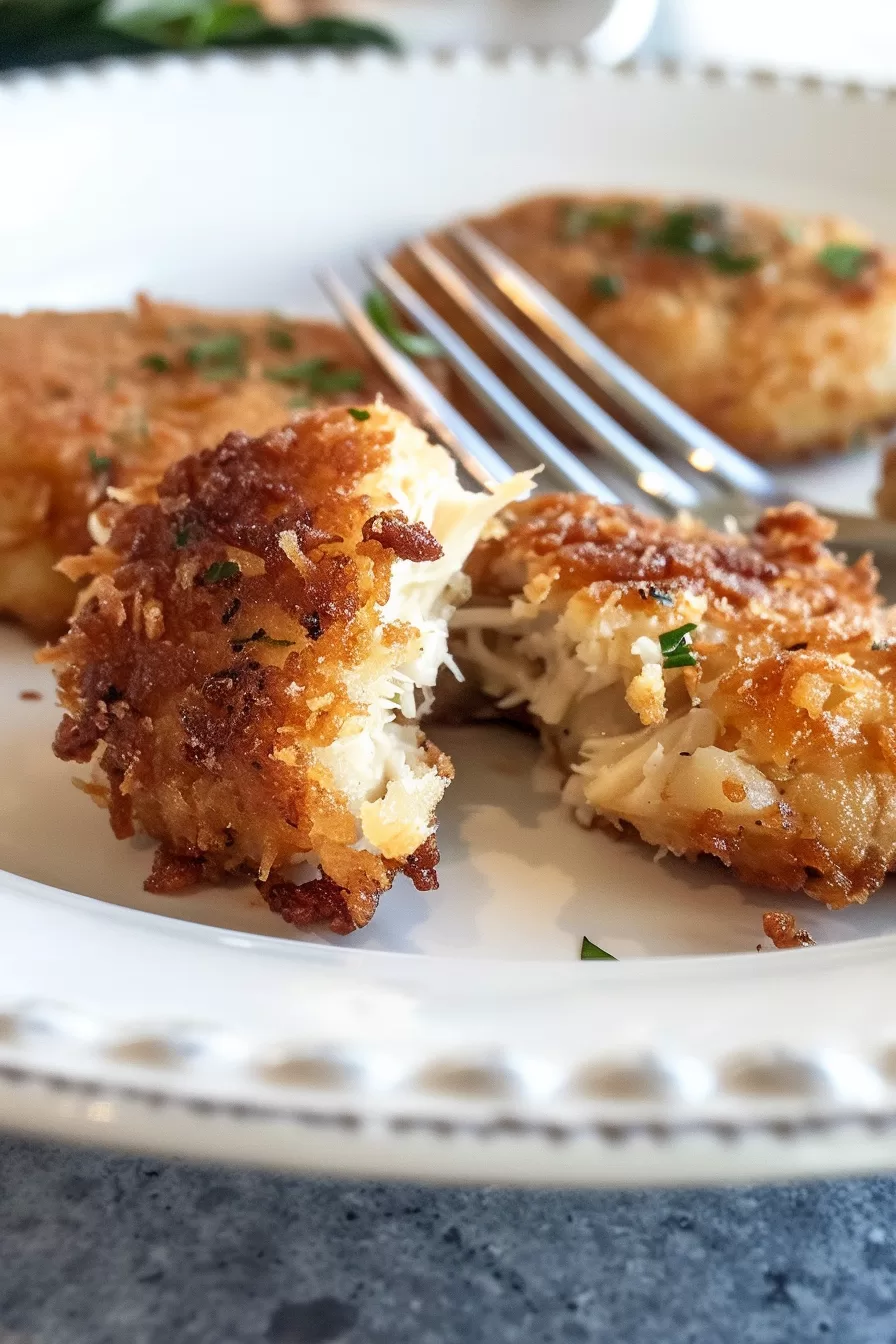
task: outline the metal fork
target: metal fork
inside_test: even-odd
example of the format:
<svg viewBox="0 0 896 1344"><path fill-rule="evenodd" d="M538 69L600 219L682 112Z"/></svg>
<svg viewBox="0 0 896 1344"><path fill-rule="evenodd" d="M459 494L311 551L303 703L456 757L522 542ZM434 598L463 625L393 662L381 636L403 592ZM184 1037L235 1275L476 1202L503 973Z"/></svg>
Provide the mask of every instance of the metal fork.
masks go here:
<svg viewBox="0 0 896 1344"><path fill-rule="evenodd" d="M649 438L659 451L653 451L622 426L427 239L418 239L408 248L441 292L478 328L548 402L585 448L574 453L515 394L382 255L365 256L363 265L373 281L416 326L433 338L473 395L533 463L546 465L563 487L588 493L607 503L630 502L647 511L672 516L684 509L718 528L734 522L747 531L765 508L792 500L765 469L745 457L680 408L615 353L524 270L470 227L460 226L451 232L455 242L489 282ZM419 367L384 336L337 274L329 269L318 274L319 283L359 341L413 404L426 428L449 448L476 482L488 487L512 474L512 467L461 414ZM883 519L825 511L838 525L837 544L848 550L876 549L881 554L896 556L896 525Z"/></svg>

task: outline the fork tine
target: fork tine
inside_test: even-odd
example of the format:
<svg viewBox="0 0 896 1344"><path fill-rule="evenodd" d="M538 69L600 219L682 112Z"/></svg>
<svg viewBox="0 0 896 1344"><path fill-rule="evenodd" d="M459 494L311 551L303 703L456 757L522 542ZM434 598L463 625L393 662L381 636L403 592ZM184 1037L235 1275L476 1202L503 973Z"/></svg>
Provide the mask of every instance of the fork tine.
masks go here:
<svg viewBox="0 0 896 1344"><path fill-rule="evenodd" d="M668 398L611 349L523 269L469 226L461 225L451 230L452 238L470 255L504 296L554 342L556 346L614 402L662 446L722 488L770 501L781 495L772 475L731 447Z"/></svg>
<svg viewBox="0 0 896 1344"><path fill-rule="evenodd" d="M494 373L398 273L384 257L372 255L364 259L364 264L372 278L408 315L414 322L437 341L446 357L481 403L536 460L549 463L568 488L591 494L606 503L619 503L619 498L593 472L582 459L566 448L502 382Z"/></svg>
<svg viewBox="0 0 896 1344"><path fill-rule="evenodd" d="M507 318L475 289L461 272L426 240L422 239L409 244L410 250L428 273L450 297L493 341L592 447L653 502L670 512L698 508L702 496L694 485L677 474L638 441L604 411L566 374Z"/></svg>
<svg viewBox="0 0 896 1344"><path fill-rule="evenodd" d="M515 472L454 407L416 365L382 336L337 274L330 268L317 272L318 283L337 309L348 327L383 370L410 399L425 427L448 448L476 482L487 489L511 478Z"/></svg>

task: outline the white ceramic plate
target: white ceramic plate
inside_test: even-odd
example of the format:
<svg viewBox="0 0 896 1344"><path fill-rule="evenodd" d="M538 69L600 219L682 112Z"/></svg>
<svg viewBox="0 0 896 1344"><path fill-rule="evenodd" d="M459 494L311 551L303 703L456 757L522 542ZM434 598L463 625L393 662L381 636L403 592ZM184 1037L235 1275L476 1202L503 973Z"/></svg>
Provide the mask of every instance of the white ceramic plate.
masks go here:
<svg viewBox="0 0 896 1344"><path fill-rule="evenodd" d="M442 812L442 889L424 895L398 883L369 927L348 940L294 935L246 891L152 898L141 891L150 848L118 843L48 749L56 716L49 679L19 632L0 629L0 1103L0 1121L37 1131L301 1168L520 1181L618 1182L729 1179L896 1165L896 989L896 888L846 913L741 888L711 863L691 866L575 828L528 738L504 728L442 732L459 772ZM15 80L0 88L0 307L124 304L135 289L210 304L320 310L310 267L325 260L346 264L356 250L544 186L616 186L746 197L784 207L848 210L896 241L896 204L883 171L896 150L896 102L880 93L714 76L600 72L569 56L540 61L521 54L507 61L290 58L171 60ZM812 496L860 508L874 482L875 462L854 457L802 473ZM793 908L821 945L794 953L757 952L762 910ZM583 933L620 957L616 965L578 962ZM41 702L18 699L24 689L43 690Z"/></svg>

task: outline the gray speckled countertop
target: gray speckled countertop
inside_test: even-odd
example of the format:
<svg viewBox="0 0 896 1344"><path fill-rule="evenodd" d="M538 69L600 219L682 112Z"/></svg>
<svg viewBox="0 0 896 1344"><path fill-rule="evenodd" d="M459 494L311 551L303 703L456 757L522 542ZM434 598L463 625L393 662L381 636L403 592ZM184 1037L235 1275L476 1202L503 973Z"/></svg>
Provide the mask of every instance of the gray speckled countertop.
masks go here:
<svg viewBox="0 0 896 1344"><path fill-rule="evenodd" d="M797 1344L818 1340L839 1344L892 1344L896 1339L896 1180L866 1180L750 1190L596 1193L517 1192L493 1188L460 1190L335 1182L195 1166L69 1149L0 1138L0 1344L455 1344Z"/></svg>

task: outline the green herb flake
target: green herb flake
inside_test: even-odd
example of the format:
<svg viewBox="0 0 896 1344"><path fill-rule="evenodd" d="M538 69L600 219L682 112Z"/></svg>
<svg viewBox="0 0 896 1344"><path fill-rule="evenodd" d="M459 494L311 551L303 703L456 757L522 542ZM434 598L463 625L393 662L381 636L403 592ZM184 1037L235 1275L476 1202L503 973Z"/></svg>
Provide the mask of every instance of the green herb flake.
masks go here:
<svg viewBox="0 0 896 1344"><path fill-rule="evenodd" d="M363 386L364 377L359 369L340 369L329 359L318 357L295 364L278 367L266 368L263 375L270 380L295 385L304 385L312 396L319 396L342 391L357 391Z"/></svg>
<svg viewBox="0 0 896 1344"><path fill-rule="evenodd" d="M266 334L266 341L269 348L273 350L282 351L290 351L294 349L295 343L294 339L288 330L278 327L270 327Z"/></svg>
<svg viewBox="0 0 896 1344"><path fill-rule="evenodd" d="M232 640L231 644L235 651L239 652L248 643L260 643L270 647L290 647L294 646L294 641L286 639L277 639L267 634L263 627L245 637Z"/></svg>
<svg viewBox="0 0 896 1344"><path fill-rule="evenodd" d="M242 573L238 562L231 560L213 562L201 577L204 585L213 585L236 578Z"/></svg>
<svg viewBox="0 0 896 1344"><path fill-rule="evenodd" d="M580 960L607 960L616 961L616 958L589 940L587 936L583 936L580 953Z"/></svg>
<svg viewBox="0 0 896 1344"><path fill-rule="evenodd" d="M856 282L875 259L875 252L856 244L846 243L831 243L824 247L816 256L816 261L835 279L844 283Z"/></svg>
<svg viewBox="0 0 896 1344"><path fill-rule="evenodd" d="M882 651L889 651L891 646L890 641L886 640L874 641L871 645L871 650L879 652Z"/></svg>
<svg viewBox="0 0 896 1344"><path fill-rule="evenodd" d="M630 228L637 220L641 207L638 202L620 202L597 207L580 204L570 204L563 208L561 219L561 237L567 241L576 241L592 231Z"/></svg>
<svg viewBox="0 0 896 1344"><path fill-rule="evenodd" d="M442 352L438 342L426 334L408 330L402 326L389 297L380 290L372 290L365 297L364 304L367 315L384 337L394 346L412 358L428 358L440 356Z"/></svg>
<svg viewBox="0 0 896 1344"><path fill-rule="evenodd" d="M98 455L93 447L88 448L88 460L91 472L94 476L98 477L108 472L112 466L113 458L109 456Z"/></svg>
<svg viewBox="0 0 896 1344"><path fill-rule="evenodd" d="M170 370L171 366L171 362L168 357L160 353L150 353L141 358L141 366L156 373L164 373Z"/></svg>
<svg viewBox="0 0 896 1344"><path fill-rule="evenodd" d="M660 648L663 656L663 669L670 670L687 666L697 666L697 659L690 646L690 635L698 627L693 623L688 623L673 630L660 634L659 639Z"/></svg>
<svg viewBox="0 0 896 1344"><path fill-rule="evenodd" d="M181 549L185 548L190 543L191 537L191 529L185 525L177 528L174 535L174 543L176 548Z"/></svg>
<svg viewBox="0 0 896 1344"><path fill-rule="evenodd" d="M208 379L226 379L242 377L245 373L244 354L244 339L239 333L226 333L200 340L186 349L185 353L188 362Z"/></svg>
<svg viewBox="0 0 896 1344"><path fill-rule="evenodd" d="M762 259L758 254L736 253L725 246L720 246L709 252L709 261L720 274L736 275L747 274L759 268L762 263Z"/></svg>
<svg viewBox="0 0 896 1344"><path fill-rule="evenodd" d="M655 601L665 606L670 606L674 605L674 600L672 594L652 586L648 588L648 596Z"/></svg>
<svg viewBox="0 0 896 1344"><path fill-rule="evenodd" d="M362 422L370 419L370 412L364 409L351 407L347 409L349 414L356 422Z"/></svg>
<svg viewBox="0 0 896 1344"><path fill-rule="evenodd" d="M591 293L603 299L614 299L619 297L624 293L625 285L623 277L612 274L597 274L589 281L589 288Z"/></svg>

